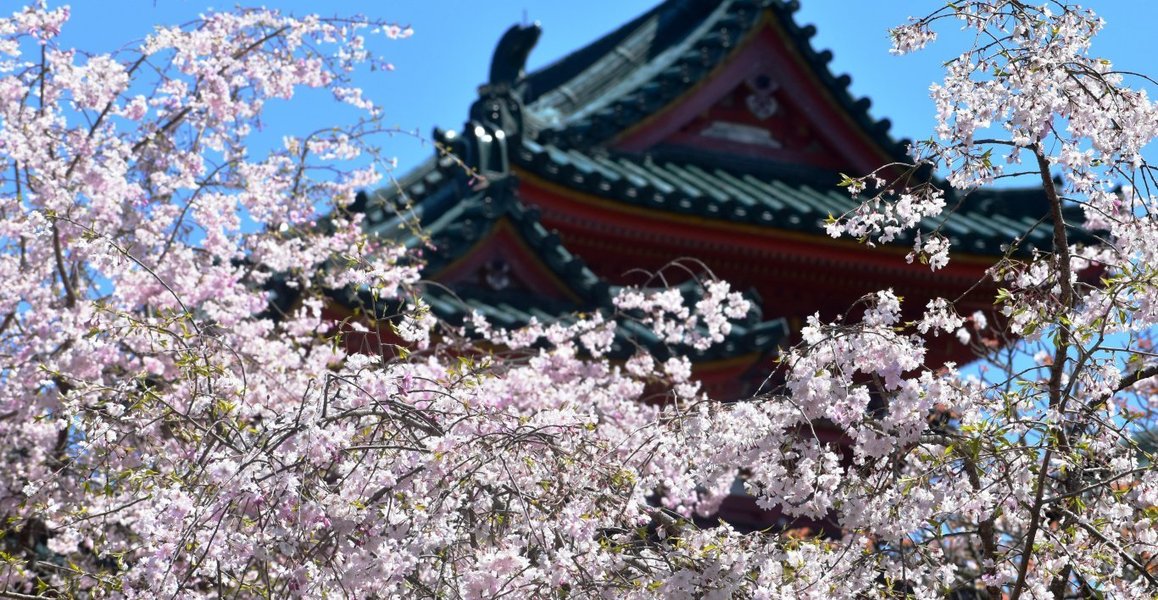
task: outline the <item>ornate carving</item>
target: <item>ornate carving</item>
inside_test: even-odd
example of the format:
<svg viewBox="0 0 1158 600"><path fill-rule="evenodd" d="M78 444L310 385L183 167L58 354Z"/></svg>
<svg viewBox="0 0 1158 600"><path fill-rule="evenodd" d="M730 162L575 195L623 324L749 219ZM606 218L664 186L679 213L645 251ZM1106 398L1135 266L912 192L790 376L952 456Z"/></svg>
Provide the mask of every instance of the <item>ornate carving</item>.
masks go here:
<svg viewBox="0 0 1158 600"><path fill-rule="evenodd" d="M483 281L488 288L495 291L501 291L506 289L511 286L512 282L510 265L504 260L496 258L488 262L483 268Z"/></svg>
<svg viewBox="0 0 1158 600"><path fill-rule="evenodd" d="M480 175L480 181L484 186L502 176L508 175L510 170L510 147L517 146L524 129L522 90L527 58L541 34L541 27L536 23L529 25L516 25L507 30L497 45L492 58L489 82L479 88L479 98L472 106L461 139L451 141L451 150Z"/></svg>
<svg viewBox="0 0 1158 600"><path fill-rule="evenodd" d="M757 75L749 78L746 82L751 91L745 100L745 104L753 116L760 120L766 120L779 112L780 104L773 95L780 87L768 75Z"/></svg>

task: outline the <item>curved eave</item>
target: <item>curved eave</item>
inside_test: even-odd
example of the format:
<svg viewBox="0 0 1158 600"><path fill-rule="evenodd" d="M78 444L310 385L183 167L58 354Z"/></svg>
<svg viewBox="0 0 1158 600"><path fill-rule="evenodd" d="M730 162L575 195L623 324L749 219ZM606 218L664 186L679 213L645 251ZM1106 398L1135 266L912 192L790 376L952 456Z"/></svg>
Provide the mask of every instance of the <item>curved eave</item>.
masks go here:
<svg viewBox="0 0 1158 600"><path fill-rule="evenodd" d="M683 240L681 244L697 239L712 245L728 244L738 248L742 245L770 255L798 256L804 253L813 254L829 262L845 264L862 262L894 271L930 278L944 278L943 273L931 273L927 267L905 264L903 257L911 251L909 247L889 244L870 248L856 241L843 238L836 239L804 229L792 230L774 224L764 225L730 220L725 217L714 218L687 212L681 213L671 209L646 207L646 203L630 203L598 196L568 188L528 172L519 174L524 183L523 195L543 206L545 211L554 209L591 222L609 222L623 224L635 231L646 231L657 236ZM1000 257L990 254L953 253L950 267L954 272L959 267L968 267L965 278L973 281Z"/></svg>
<svg viewBox="0 0 1158 600"><path fill-rule="evenodd" d="M374 190L359 192L351 209L363 212L365 216L363 227L368 232L394 239L400 226L404 229L416 225L428 227L456 205L458 199L470 192L464 183L466 178L463 170L453 158L435 155L425 161L402 177Z"/></svg>
<svg viewBox="0 0 1158 600"><path fill-rule="evenodd" d="M858 204L836 185L836 174L829 174L832 181L791 179L778 174L764 175L693 163L655 162L630 156L584 153L526 142L520 151L516 168L522 183L520 196L545 208L553 204L570 203L625 218L643 228L651 220L692 223L712 229L765 237L803 238L817 244L864 248L860 243L848 240L834 240L825 235L824 222L830 217L854 210ZM1017 205L1006 212L1001 192L988 192L976 198L968 197L957 206L957 197L948 198L948 207L958 209L945 217L925 219L920 228L927 233L939 229L961 253L953 255L989 265L1004 254L1003 246L1015 238L1024 238L1024 246L1048 247L1051 240L1049 229L1038 222L1048 211L1041 194L1013 190ZM903 255L911 248L913 238L908 234L881 249ZM547 191L539 196L528 192L527 184ZM1032 204L1040 209L1036 215L1024 206Z"/></svg>

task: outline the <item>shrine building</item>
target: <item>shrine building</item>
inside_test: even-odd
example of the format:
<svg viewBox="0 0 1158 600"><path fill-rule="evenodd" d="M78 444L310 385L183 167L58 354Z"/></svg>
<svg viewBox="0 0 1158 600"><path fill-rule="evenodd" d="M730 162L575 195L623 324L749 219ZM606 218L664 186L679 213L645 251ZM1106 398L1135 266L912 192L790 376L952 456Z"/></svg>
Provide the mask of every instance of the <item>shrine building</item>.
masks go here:
<svg viewBox="0 0 1158 600"><path fill-rule="evenodd" d="M888 287L904 298L908 317L917 315L932 297L956 298L960 313L992 309L996 288L985 272L1006 254L1005 243L1020 238L1023 249L1049 245L1048 202L1040 190L987 190L947 195L948 215L921 223L922 232L941 231L956 249L948 266L933 273L927 265L905 262L913 236L875 247L825 234L825 221L857 206L839 182L843 174L864 175L886 164L908 162L904 145L889 136L890 121L870 117L870 100L849 94L850 77L829 71L832 54L809 43L816 28L794 21L795 0L667 0L630 22L540 70L526 73L525 63L541 32L538 25L512 27L498 42L490 72L461 132L435 130L434 156L395 184L360 196L354 209L364 211L369 229L387 238L402 239L424 254L427 301L438 316L454 324L475 310L506 328L580 312L610 311L612 294L622 285L682 284L701 266L753 298L758 309L718 347L692 356L696 375L715 398L741 398L759 389L773 367L777 349L795 342L804 319L817 312L824 321L843 315L863 295ZM624 359L639 346L660 355L668 351L658 339L628 324L612 355ZM944 334L929 342L929 364L969 361L972 350ZM407 223L417 220L425 234L413 235Z"/></svg>

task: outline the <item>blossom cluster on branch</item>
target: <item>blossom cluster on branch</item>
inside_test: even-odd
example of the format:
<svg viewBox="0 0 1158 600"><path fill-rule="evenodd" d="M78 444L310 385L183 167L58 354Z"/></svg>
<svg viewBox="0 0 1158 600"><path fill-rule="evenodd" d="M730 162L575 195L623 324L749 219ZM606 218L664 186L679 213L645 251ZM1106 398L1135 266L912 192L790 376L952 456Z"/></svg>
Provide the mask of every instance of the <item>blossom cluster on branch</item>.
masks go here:
<svg viewBox="0 0 1158 600"><path fill-rule="evenodd" d="M914 148L915 159L943 169L947 184L965 191L1008 174L993 158L1027 166L1051 204L1049 252L1011 252L988 273L1002 288L992 314L958 315L951 299L935 299L916 323L901 319L902 299L886 290L864 298L854 318L830 324L810 318L797 346L781 352L772 390L725 404L704 395L679 349L705 349L723 340L749 303L722 281L705 280L701 299L689 305L677 290L627 290L615 301L619 314L590 314L507 332L477 316L461 328L439 322L418 298L419 269L404 250L363 234L359 214L348 209L356 191L376 183L374 134L382 133L381 112L353 84L356 70L377 63L366 36L405 37L410 30L374 21L290 17L264 9L211 14L187 26L159 29L132 52L94 56L59 47L68 9L26 8L0 20L0 303L0 591L0 597L389 597L864 598L869 597L1152 598L1158 591L1158 473L1138 429L1153 423L1158 365L1148 332L1158 318L1154 178L1141 150L1158 132L1158 108L1088 48L1101 23L1092 13L1066 6L963 0L893 31L897 51L913 51L932 41L936 22L954 18L978 33L976 45L951 63L935 93L939 136ZM845 182L864 204L828 224L830 233L886 243L947 211L942 183L889 181L899 166ZM354 287L392 305L400 349L378 355L349 353L323 314L326 291ZM283 140L263 155L253 141L266 103L291 98L305 88L322 88L360 115L350 124ZM797 523L836 522L839 534L811 535L785 530L743 534L712 518L727 497L740 491ZM642 351L624 362L607 357L619 318L636 318L676 351L662 362ZM974 346L985 367L977 372L926 362L926 341L942 332ZM917 234L913 252L938 270L950 260L948 239L934 231ZM289 308L273 296L280 285L300 298ZM1074 204L1084 208L1085 224L1066 221Z"/></svg>

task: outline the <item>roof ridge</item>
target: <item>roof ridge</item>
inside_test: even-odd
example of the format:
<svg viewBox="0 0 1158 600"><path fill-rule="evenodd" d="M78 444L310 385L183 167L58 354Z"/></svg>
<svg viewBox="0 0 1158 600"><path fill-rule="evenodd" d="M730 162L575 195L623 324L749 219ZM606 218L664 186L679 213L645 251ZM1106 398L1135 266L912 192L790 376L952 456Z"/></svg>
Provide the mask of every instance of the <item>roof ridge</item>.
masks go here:
<svg viewBox="0 0 1158 600"><path fill-rule="evenodd" d="M871 98L852 95L850 74L834 74L828 66L833 56L832 50L816 50L810 41L817 31L813 24L799 25L794 16L801 4L796 0L667 0L624 26L556 62L567 66L565 78L555 64L527 76L531 93L525 97L532 130L543 142L572 147L589 147L600 144L676 100L731 54L760 21L759 15L770 11L830 96L885 153L899 159L906 159L908 140L894 140L889 134L892 124L888 118L875 119L870 113ZM635 57L639 49L623 50L626 45L648 43L649 26L680 33L678 40L666 40L653 49L649 62L629 69L620 68L630 60L616 51Z"/></svg>
<svg viewBox="0 0 1158 600"><path fill-rule="evenodd" d="M637 87L632 80L638 78L650 79L664 70L702 38L705 32L710 30L730 4L730 0L722 0L710 11L702 10L712 2L687 3L676 0L669 0L652 11L650 18L642 22L613 49L568 80L536 98L529 107L541 121L549 125L554 118L562 115L568 120L580 119L603 108L606 104ZM658 9L667 9L677 14L664 14ZM704 12L707 18L697 18Z"/></svg>

